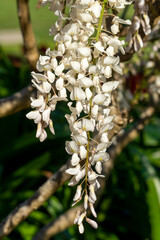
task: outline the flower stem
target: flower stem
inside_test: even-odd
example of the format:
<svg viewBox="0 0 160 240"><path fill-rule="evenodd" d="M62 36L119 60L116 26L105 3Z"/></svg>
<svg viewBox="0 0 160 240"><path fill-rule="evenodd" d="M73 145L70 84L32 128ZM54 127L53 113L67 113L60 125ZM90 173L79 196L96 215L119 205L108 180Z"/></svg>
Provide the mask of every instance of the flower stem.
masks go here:
<svg viewBox="0 0 160 240"><path fill-rule="evenodd" d="M86 160L85 173L86 171L85 180L85 192L87 195L87 189L88 175L89 159L90 145L90 141L91 137L90 136L90 132L87 132L88 143L87 144L87 153ZM100 16L99 23L96 36L95 39L97 41L98 41L100 33L101 33L102 23L105 7L108 1L109 0L104 0L103 3L101 12ZM88 115L89 119L91 117L92 101L92 97L90 100L90 107L89 116ZM95 65L95 59L94 57L93 62Z"/></svg>
<svg viewBox="0 0 160 240"><path fill-rule="evenodd" d="M102 22L104 13L105 7L108 1L109 0L104 0L103 3L101 13L100 15L98 28L96 36L96 41L98 41L100 33L101 33Z"/></svg>

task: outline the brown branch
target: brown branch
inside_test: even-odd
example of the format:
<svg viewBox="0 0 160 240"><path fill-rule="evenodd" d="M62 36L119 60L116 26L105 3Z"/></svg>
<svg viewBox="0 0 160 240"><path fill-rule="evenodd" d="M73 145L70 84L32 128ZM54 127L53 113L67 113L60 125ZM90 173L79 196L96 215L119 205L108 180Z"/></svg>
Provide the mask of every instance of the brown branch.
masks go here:
<svg viewBox="0 0 160 240"><path fill-rule="evenodd" d="M116 146L112 145L110 148L110 152L111 158L115 159L122 151L128 144L138 137L139 133L144 129L145 125L147 125L150 119L153 115L155 112L155 108L151 106L150 106L142 113L141 118L139 121L140 122L135 123L133 127L131 127L131 129L126 132L121 136L120 135L117 139L118 144Z"/></svg>
<svg viewBox="0 0 160 240"><path fill-rule="evenodd" d="M0 99L0 118L2 118L20 111L29 107L30 105L30 97L35 95L36 91L31 85L28 85L28 86L16 93L12 96L8 96L10 97Z"/></svg>
<svg viewBox="0 0 160 240"><path fill-rule="evenodd" d="M30 17L29 7L28 0L17 0L17 6L18 14L21 30L23 37L25 55L31 68L31 69L35 70L36 68L36 62L38 61L39 55L37 48L35 37L33 31L31 22ZM30 104L30 98L34 93L35 92L34 88L30 85L23 89L13 95L6 98L0 99L0 118L13 114L24 109L28 108Z"/></svg>
<svg viewBox="0 0 160 240"><path fill-rule="evenodd" d="M139 133L143 130L145 126L153 115L155 111L156 110L152 107L148 107L143 113L139 122L136 123L130 130L126 132L122 135L117 138L117 144L113 145L109 148L110 160L105 163L104 166L104 173L106 176L108 178L113 168L117 157L128 144L138 137ZM72 208L70 209L55 220L45 226L34 236L33 240L48 240L53 236L73 225L74 218L77 211L80 207L76 207L78 208ZM101 187L99 192L97 194L99 198L104 189L106 184L106 180L101 180Z"/></svg>
<svg viewBox="0 0 160 240"><path fill-rule="evenodd" d="M38 10L41 6L42 0L38 0L37 7Z"/></svg>
<svg viewBox="0 0 160 240"><path fill-rule="evenodd" d="M31 68L31 69L35 70L36 68L36 62L38 61L39 55L37 48L36 42L30 18L29 6L28 1L30 0L17 0L17 6L19 21L23 37L25 54L27 60Z"/></svg>
<svg viewBox="0 0 160 240"><path fill-rule="evenodd" d="M69 161L64 165L50 178L35 192L33 196L22 203L18 206L1 222L0 227L0 239L5 236L9 234L16 226L28 217L31 212L39 208L51 195L55 193L55 191L67 181L70 177L70 175L66 174L65 171L69 167L70 161Z"/></svg>
<svg viewBox="0 0 160 240"><path fill-rule="evenodd" d="M54 221L48 224L43 228L34 236L33 240L49 240L50 238L58 233L63 231L73 225L75 217L75 215L78 209L80 209L81 206L77 206L79 207L74 207L70 209L61 215Z"/></svg>

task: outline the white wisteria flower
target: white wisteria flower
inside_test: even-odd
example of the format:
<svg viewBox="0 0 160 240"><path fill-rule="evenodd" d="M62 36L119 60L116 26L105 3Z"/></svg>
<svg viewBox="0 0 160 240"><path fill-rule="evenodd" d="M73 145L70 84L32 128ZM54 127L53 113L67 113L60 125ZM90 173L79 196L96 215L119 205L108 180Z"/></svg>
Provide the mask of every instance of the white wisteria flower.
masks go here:
<svg viewBox="0 0 160 240"><path fill-rule="evenodd" d="M75 217L74 223L78 225L80 234L84 232L83 220L85 219L93 228L99 227L95 221L87 217L87 212L89 208L94 218L98 217L93 206L97 199L96 192L100 187L99 178L103 178L103 163L109 160L109 154L106 152L111 143L108 138L108 132L112 130L114 116L110 114L110 105L112 97L112 92L119 86L119 81L114 80L114 73L124 75L120 63L119 52L125 54L123 46L126 43L115 35L120 31L119 24L131 25L131 21L121 19L115 15L112 17L111 26L109 31L104 31L102 23L104 11L106 15L109 7L113 8L118 11L123 9L132 2L124 0L106 0L102 1L94 0L68 0L64 1L50 0L42 0L42 6L49 4L49 9L54 12L57 17L57 21L51 27L49 33L54 36L55 46L54 50L47 49L45 56L40 56L37 65L37 69L40 73L32 72L32 82L37 91L37 97L31 100L31 107L35 109L28 113L27 117L34 120L37 125L37 131L36 136L42 141L46 140L47 134L45 129L48 125L51 131L54 135L54 129L51 117L51 112L55 110L58 101L68 101L68 107L71 113L65 115L68 122L71 133L71 141L66 141L65 151L71 156L71 165L65 172L71 176L68 186L74 186L78 184L73 200L73 205L82 200L84 200L82 208L77 213ZM66 17L66 8L69 13ZM94 139L95 132L98 136ZM144 24L148 23L146 19Z"/></svg>

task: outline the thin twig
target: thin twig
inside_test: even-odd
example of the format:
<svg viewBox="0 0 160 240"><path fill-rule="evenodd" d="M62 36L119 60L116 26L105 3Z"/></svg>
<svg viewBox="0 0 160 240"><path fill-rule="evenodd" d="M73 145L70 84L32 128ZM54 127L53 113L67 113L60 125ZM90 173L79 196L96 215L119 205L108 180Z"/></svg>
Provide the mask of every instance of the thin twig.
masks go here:
<svg viewBox="0 0 160 240"><path fill-rule="evenodd" d="M37 233L33 239L34 240L49 240L50 238L58 233L63 231L73 225L75 217L76 212L80 209L81 206L77 206L70 209L61 215L54 221L48 224L43 228L42 228L40 232Z"/></svg>
<svg viewBox="0 0 160 240"><path fill-rule="evenodd" d="M10 97L0 99L0 118L2 118L20 111L29 107L30 105L30 97L35 95L36 91L31 85L28 85L28 86L16 93L12 96L8 96Z"/></svg>
<svg viewBox="0 0 160 240"><path fill-rule="evenodd" d="M27 59L30 66L32 70L36 70L36 62L38 61L39 55L37 48L35 37L33 31L31 22L30 17L29 7L28 0L17 0L17 6L18 14L21 30L23 37L24 47L26 59ZM6 98L0 99L0 118L13 114L29 107L30 97L34 94L35 90L31 85L29 85L23 89L13 95Z"/></svg>
<svg viewBox="0 0 160 240"><path fill-rule="evenodd" d="M31 69L35 70L36 68L36 62L38 61L39 55L33 30L30 18L29 5L29 0L17 0L17 8L18 14L21 30L23 37L25 54L26 58L28 61L31 68Z"/></svg>
<svg viewBox="0 0 160 240"><path fill-rule="evenodd" d="M39 208L51 195L55 193L55 191L67 181L70 177L71 176L65 173L66 169L68 169L70 160L69 161L64 165L50 178L36 191L32 197L28 199L24 202L19 205L4 219L0 225L0 239L5 236L7 235L17 226L24 220L28 217L31 212Z"/></svg>

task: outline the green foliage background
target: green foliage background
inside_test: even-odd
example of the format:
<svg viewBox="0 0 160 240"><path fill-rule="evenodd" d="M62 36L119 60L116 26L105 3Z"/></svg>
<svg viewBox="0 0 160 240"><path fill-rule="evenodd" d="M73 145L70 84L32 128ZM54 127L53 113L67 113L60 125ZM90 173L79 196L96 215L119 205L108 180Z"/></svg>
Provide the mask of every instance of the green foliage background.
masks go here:
<svg viewBox="0 0 160 240"><path fill-rule="evenodd" d="M131 240L160 240L160 133L160 115L158 114L151 119L150 123L136 140L128 145L117 159L115 167L110 176L103 194L97 208L99 229L95 230L86 224L84 235L80 236L77 230L77 226L73 226L52 238L56 240ZM61 103L52 116L54 123L56 134L55 136L48 134L48 138L44 143L40 143L35 137L35 124L31 121L27 120L25 116L28 110L26 110L0 120L0 183L0 221L14 208L20 203L31 196L34 192L47 178L47 176L55 172L60 166L66 162L68 157L64 149L65 142L69 137L69 130L64 115L68 110L65 103ZM46 224L55 219L70 207L74 193L74 189L68 187L66 183L47 201L36 211L35 211L8 236L3 240L31 240L35 233L39 230ZM30 79L30 71L27 64L24 60L19 46L3 46L0 51L0 97L5 97L17 91L29 83ZM37 1L30 1L34 27L38 43L48 45L48 30L54 17L48 14L48 10L46 8L38 10L35 8ZM0 9L8 9L10 11L10 21L5 21L5 11L2 11L0 18L0 28L14 28L18 27L18 21L16 15L16 2L12 0L0 1ZM20 56L20 58L15 58L15 54ZM7 55L12 53L12 58Z"/></svg>

